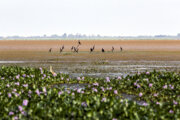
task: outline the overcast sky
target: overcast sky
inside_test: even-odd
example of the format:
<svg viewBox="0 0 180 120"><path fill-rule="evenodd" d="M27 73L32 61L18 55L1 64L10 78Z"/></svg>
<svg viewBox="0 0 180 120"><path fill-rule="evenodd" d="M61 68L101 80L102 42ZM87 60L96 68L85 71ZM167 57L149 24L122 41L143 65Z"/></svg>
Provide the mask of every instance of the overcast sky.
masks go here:
<svg viewBox="0 0 180 120"><path fill-rule="evenodd" d="M175 35L180 32L180 0L0 0L0 36L17 35L27 36L36 35L41 35L48 34L46 35L56 34L60 35L64 33L73 34L79 33L84 34L90 35L94 34L107 35L134 36L139 35L153 35L160 34Z"/></svg>

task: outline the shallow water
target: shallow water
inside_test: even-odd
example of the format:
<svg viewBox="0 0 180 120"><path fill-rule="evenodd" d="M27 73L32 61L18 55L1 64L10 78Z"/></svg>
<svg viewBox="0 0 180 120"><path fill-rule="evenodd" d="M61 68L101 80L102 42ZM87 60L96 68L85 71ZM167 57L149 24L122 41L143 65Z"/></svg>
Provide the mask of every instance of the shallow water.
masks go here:
<svg viewBox="0 0 180 120"><path fill-rule="evenodd" d="M71 78L82 76L99 77L108 77L115 78L113 77L132 75L138 72L151 71L155 70L154 69L158 71L171 71L180 72L180 61L54 61L51 60L47 61L0 61L0 66L5 65L16 65L20 66L37 67L41 67L49 69L50 64L52 66L54 71L58 73L60 72L64 73L69 74Z"/></svg>
<svg viewBox="0 0 180 120"><path fill-rule="evenodd" d="M52 87L59 88L64 88L65 91L71 90L75 90L79 89L80 91L84 89L85 89L88 84L70 84L64 83L66 84L57 84L52 86ZM147 102L140 100L136 100L137 96L133 95L129 95L124 93L119 94L121 95L123 99L126 99L130 101L135 101L138 105L142 105ZM119 95L118 97L117 95L117 99L120 99Z"/></svg>

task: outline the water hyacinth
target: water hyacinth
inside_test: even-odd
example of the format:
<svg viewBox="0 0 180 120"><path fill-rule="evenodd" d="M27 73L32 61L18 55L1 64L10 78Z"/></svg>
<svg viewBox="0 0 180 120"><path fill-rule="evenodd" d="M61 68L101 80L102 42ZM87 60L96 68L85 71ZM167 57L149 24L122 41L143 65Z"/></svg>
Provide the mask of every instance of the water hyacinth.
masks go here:
<svg viewBox="0 0 180 120"><path fill-rule="evenodd" d="M143 95L140 91L139 96L140 97L144 96Z"/></svg>
<svg viewBox="0 0 180 120"><path fill-rule="evenodd" d="M149 79L147 78L143 79L147 82L149 82ZM139 80L138 79L138 81L139 81Z"/></svg>
<svg viewBox="0 0 180 120"><path fill-rule="evenodd" d="M141 87L138 83L137 86L137 88L140 88Z"/></svg>
<svg viewBox="0 0 180 120"><path fill-rule="evenodd" d="M40 93L39 88L38 90L37 88L36 93L39 97Z"/></svg>
<svg viewBox="0 0 180 120"><path fill-rule="evenodd" d="M43 70L40 66L39 69L41 72Z"/></svg>
<svg viewBox="0 0 180 120"><path fill-rule="evenodd" d="M174 89L174 86L170 85L168 86L172 89Z"/></svg>
<svg viewBox="0 0 180 120"><path fill-rule="evenodd" d="M104 97L104 99L103 97L101 101L103 102L106 102L107 99Z"/></svg>
<svg viewBox="0 0 180 120"><path fill-rule="evenodd" d="M95 92L97 92L99 91L95 88L93 88L91 89Z"/></svg>
<svg viewBox="0 0 180 120"><path fill-rule="evenodd" d="M52 73L54 78L55 77L58 75L56 73Z"/></svg>
<svg viewBox="0 0 180 120"><path fill-rule="evenodd" d="M149 87L152 87L154 85L151 83L150 82Z"/></svg>
<svg viewBox="0 0 180 120"><path fill-rule="evenodd" d="M78 78L76 79L80 81L82 79L80 77L76 77Z"/></svg>
<svg viewBox="0 0 180 120"><path fill-rule="evenodd" d="M160 103L158 102L155 103L158 105L160 105Z"/></svg>
<svg viewBox="0 0 180 120"><path fill-rule="evenodd" d="M30 94L33 92L30 90L27 92Z"/></svg>
<svg viewBox="0 0 180 120"><path fill-rule="evenodd" d="M156 93L152 96L157 97L159 95Z"/></svg>
<svg viewBox="0 0 180 120"><path fill-rule="evenodd" d="M166 89L167 89L167 85L164 85L163 88Z"/></svg>
<svg viewBox="0 0 180 120"><path fill-rule="evenodd" d="M43 74L44 79L46 76L46 74Z"/></svg>
<svg viewBox="0 0 180 120"><path fill-rule="evenodd" d="M117 118L113 118L112 120L119 120Z"/></svg>
<svg viewBox="0 0 180 120"><path fill-rule="evenodd" d="M28 84L23 84L23 87L28 87Z"/></svg>
<svg viewBox="0 0 180 120"><path fill-rule="evenodd" d="M15 112L10 111L12 112L9 112L9 114L10 116L15 114L13 113Z"/></svg>
<svg viewBox="0 0 180 120"><path fill-rule="evenodd" d="M19 111L23 111L23 107L22 106L18 106Z"/></svg>
<svg viewBox="0 0 180 120"><path fill-rule="evenodd" d="M105 90L104 87L101 87L101 89L104 93Z"/></svg>
<svg viewBox="0 0 180 120"><path fill-rule="evenodd" d="M151 73L147 71L146 74L149 75Z"/></svg>
<svg viewBox="0 0 180 120"><path fill-rule="evenodd" d="M19 79L20 77L19 73L16 77L16 79Z"/></svg>
<svg viewBox="0 0 180 120"><path fill-rule="evenodd" d="M108 77L106 77L106 82L110 82L110 78Z"/></svg>
<svg viewBox="0 0 180 120"><path fill-rule="evenodd" d="M28 104L28 100L26 99L27 100L23 100L23 106L27 106Z"/></svg>
<svg viewBox="0 0 180 120"><path fill-rule="evenodd" d="M107 87L106 90L112 90L112 87Z"/></svg>
<svg viewBox="0 0 180 120"><path fill-rule="evenodd" d="M21 95L18 93L14 93L16 97L19 97Z"/></svg>
<svg viewBox="0 0 180 120"><path fill-rule="evenodd" d="M19 86L21 84L18 82L16 82L15 85Z"/></svg>
<svg viewBox="0 0 180 120"><path fill-rule="evenodd" d="M176 105L178 104L178 102L174 100L173 99L173 104Z"/></svg>
<svg viewBox="0 0 180 120"><path fill-rule="evenodd" d="M97 83L93 83L94 86L99 86L99 84Z"/></svg>
<svg viewBox="0 0 180 120"><path fill-rule="evenodd" d="M173 110L169 110L169 114L170 112L171 114L175 112Z"/></svg>
<svg viewBox="0 0 180 120"><path fill-rule="evenodd" d="M18 120L18 117L16 116L12 118L15 120Z"/></svg>
<svg viewBox="0 0 180 120"><path fill-rule="evenodd" d="M114 94L118 94L118 91L116 90L114 90Z"/></svg>
<svg viewBox="0 0 180 120"><path fill-rule="evenodd" d="M62 95L63 93L63 91L59 91L58 94L58 95Z"/></svg>
<svg viewBox="0 0 180 120"><path fill-rule="evenodd" d="M138 117L141 119L145 118L148 119L162 119L162 115L163 116L168 119L176 119L180 116L179 109L180 96L179 92L180 84L177 84L179 79L180 79L180 75L169 72L156 72L156 71L149 73L152 74L147 76L145 72L140 75L133 75L120 78L122 79L114 78L110 80L109 76L106 82L106 77L101 78L97 77L96 78L90 77L81 77L81 81L79 81L75 78L69 78L69 75L61 74L57 73L57 77L53 77L51 73L47 70L43 69L43 74L40 74L40 70L36 68L7 67L7 70L0 69L0 78L4 77L4 80L0 80L0 88L1 106L0 119L35 119L35 117L42 119L47 118L54 119L58 118L67 119L86 119L117 119L130 119ZM19 79L15 79L17 75L22 75ZM35 78L31 78L31 74L35 76ZM140 89L137 89L138 85L140 86ZM26 73L26 77L22 74ZM29 74L30 78L27 78ZM76 87L78 83L79 87ZM41 79L43 76L44 80ZM126 115L123 113L127 113Z"/></svg>
<svg viewBox="0 0 180 120"><path fill-rule="evenodd" d="M77 89L77 92L80 93L81 93L81 89Z"/></svg>
<svg viewBox="0 0 180 120"><path fill-rule="evenodd" d="M20 112L25 116L27 116L27 113L24 111Z"/></svg>
<svg viewBox="0 0 180 120"><path fill-rule="evenodd" d="M81 106L86 107L87 107L87 103L86 102L82 102L81 105Z"/></svg>
<svg viewBox="0 0 180 120"><path fill-rule="evenodd" d="M21 75L25 78L26 76L26 74Z"/></svg>
<svg viewBox="0 0 180 120"><path fill-rule="evenodd" d="M5 86L10 87L10 85L8 84Z"/></svg>
<svg viewBox="0 0 180 120"><path fill-rule="evenodd" d="M34 75L29 75L32 77L30 78L34 78L36 76Z"/></svg>
<svg viewBox="0 0 180 120"><path fill-rule="evenodd" d="M143 103L143 106L148 106L148 103Z"/></svg>
<svg viewBox="0 0 180 120"><path fill-rule="evenodd" d="M119 75L117 79L121 80L123 78L120 76Z"/></svg>
<svg viewBox="0 0 180 120"><path fill-rule="evenodd" d="M18 91L16 90L18 89L13 89L14 92Z"/></svg>
<svg viewBox="0 0 180 120"><path fill-rule="evenodd" d="M11 93L8 93L8 97L11 98L12 97Z"/></svg>

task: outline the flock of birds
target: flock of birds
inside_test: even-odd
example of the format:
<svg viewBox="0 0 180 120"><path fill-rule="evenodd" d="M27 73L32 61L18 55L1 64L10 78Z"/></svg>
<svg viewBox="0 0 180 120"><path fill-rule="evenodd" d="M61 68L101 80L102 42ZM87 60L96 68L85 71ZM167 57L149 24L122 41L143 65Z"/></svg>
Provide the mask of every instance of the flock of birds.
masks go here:
<svg viewBox="0 0 180 120"><path fill-rule="evenodd" d="M75 52L78 53L79 51L79 47L81 44L80 40L79 39L78 44L76 47L74 46L71 47L71 52ZM92 45L94 46L90 48L90 53L92 53L94 51L95 47L95 45ZM63 52L64 48L65 48L64 45L61 47L60 48L60 53ZM103 49L102 47L101 52L103 52L104 54L105 50L104 47ZM113 45L111 51L114 52L115 48L114 49ZM49 50L50 54L52 52L52 48L50 48ZM121 53L123 50L123 49L121 46L120 49Z"/></svg>

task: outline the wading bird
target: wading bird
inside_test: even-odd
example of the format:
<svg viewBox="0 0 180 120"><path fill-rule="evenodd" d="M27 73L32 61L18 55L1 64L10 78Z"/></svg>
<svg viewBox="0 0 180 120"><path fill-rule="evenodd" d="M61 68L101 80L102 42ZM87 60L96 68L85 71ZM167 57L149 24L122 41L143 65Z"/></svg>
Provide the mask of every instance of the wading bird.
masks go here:
<svg viewBox="0 0 180 120"><path fill-rule="evenodd" d="M51 65L50 67L50 71L53 75L57 75L56 74L53 70Z"/></svg>
<svg viewBox="0 0 180 120"><path fill-rule="evenodd" d="M121 46L120 49L121 53L123 50L123 48Z"/></svg>
<svg viewBox="0 0 180 120"><path fill-rule="evenodd" d="M93 47L93 51L95 48L95 44Z"/></svg>
<svg viewBox="0 0 180 120"><path fill-rule="evenodd" d="M60 49L60 54L63 50L64 48L64 44Z"/></svg>
<svg viewBox="0 0 180 120"><path fill-rule="evenodd" d="M93 48L90 48L90 53L93 52Z"/></svg>
<svg viewBox="0 0 180 120"><path fill-rule="evenodd" d="M52 52L52 48L51 49L50 47L49 52Z"/></svg>
<svg viewBox="0 0 180 120"><path fill-rule="evenodd" d="M102 48L102 52L105 52L104 48Z"/></svg>
<svg viewBox="0 0 180 120"><path fill-rule="evenodd" d="M112 45L112 52L114 52L114 47Z"/></svg>
<svg viewBox="0 0 180 120"><path fill-rule="evenodd" d="M90 49L90 53L94 51L95 47L95 45L91 48Z"/></svg>
<svg viewBox="0 0 180 120"><path fill-rule="evenodd" d="M74 52L78 53L79 49L78 46L76 49L74 46Z"/></svg>
<svg viewBox="0 0 180 120"><path fill-rule="evenodd" d="M80 39L78 42L78 45L81 45Z"/></svg>
<svg viewBox="0 0 180 120"><path fill-rule="evenodd" d="M74 47L73 45L71 48L71 52L74 48Z"/></svg>
<svg viewBox="0 0 180 120"><path fill-rule="evenodd" d="M63 44L62 49L64 49L64 45Z"/></svg>

